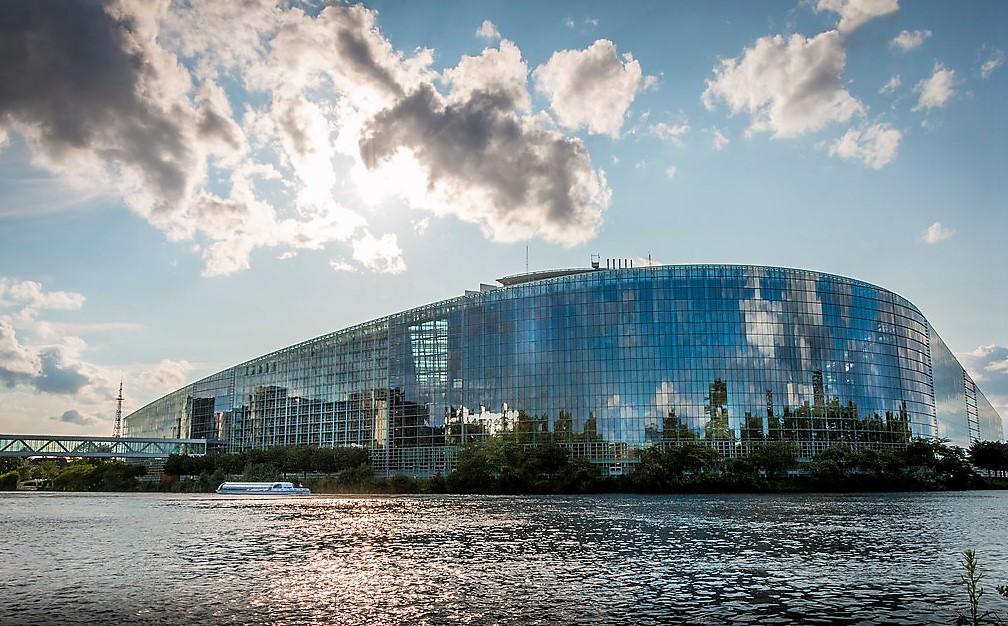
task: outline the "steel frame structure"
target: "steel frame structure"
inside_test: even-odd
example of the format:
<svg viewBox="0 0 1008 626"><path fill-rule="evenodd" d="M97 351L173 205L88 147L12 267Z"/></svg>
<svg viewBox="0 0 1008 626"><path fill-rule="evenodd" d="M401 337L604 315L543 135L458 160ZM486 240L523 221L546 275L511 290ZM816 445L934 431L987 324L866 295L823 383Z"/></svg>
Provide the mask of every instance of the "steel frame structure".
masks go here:
<svg viewBox="0 0 1008 626"><path fill-rule="evenodd" d="M172 454L187 454L193 456L202 456L208 452L208 439L132 438L47 435L0 435L0 457L43 457L56 458L60 457L77 458L84 457L97 458L146 459L166 458Z"/></svg>

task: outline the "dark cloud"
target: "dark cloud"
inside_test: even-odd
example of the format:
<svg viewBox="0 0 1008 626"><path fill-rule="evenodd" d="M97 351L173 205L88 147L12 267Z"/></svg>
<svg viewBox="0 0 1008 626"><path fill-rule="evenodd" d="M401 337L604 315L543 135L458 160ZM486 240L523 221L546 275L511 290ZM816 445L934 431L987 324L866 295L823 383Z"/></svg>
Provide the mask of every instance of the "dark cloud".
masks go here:
<svg viewBox="0 0 1008 626"><path fill-rule="evenodd" d="M9 388L14 388L16 385L24 383L29 383L33 377L20 372L9 370L0 365L0 383Z"/></svg>
<svg viewBox="0 0 1008 626"><path fill-rule="evenodd" d="M243 135L240 129L232 118L231 113L227 106L226 96L220 90L215 94L212 89L205 89L201 95L196 123L196 131L201 139L221 144L231 151L236 152L243 148Z"/></svg>
<svg viewBox="0 0 1008 626"><path fill-rule="evenodd" d="M112 16L103 1L49 0L42 2L5 2L0 27L0 124L18 126L48 159L58 162L75 151L86 151L100 157L102 164L135 168L164 201L171 202L184 197L190 183L193 153L179 122L191 117L192 111L177 103L152 101L158 94L160 64L145 53L132 18ZM213 128L213 118L206 118L207 129Z"/></svg>
<svg viewBox="0 0 1008 626"><path fill-rule="evenodd" d="M64 412L62 415L54 417L52 419L63 422L79 425L92 425L97 423L97 419L82 414L73 408Z"/></svg>
<svg viewBox="0 0 1008 626"><path fill-rule="evenodd" d="M577 243L595 232L601 209L584 187L586 182L597 181L588 153L581 142L523 121L514 114L516 103L512 94L506 91L476 90L461 102L446 104L431 86L425 84L377 115L366 126L359 145L364 164L371 169L403 148L409 148L426 171L431 186L443 185L463 196L468 189L480 191L490 202L481 208L465 207L457 211L461 217L489 225L491 232L505 239L527 236L530 228L552 239L566 243Z"/></svg>
<svg viewBox="0 0 1008 626"><path fill-rule="evenodd" d="M310 147L310 142L304 120L298 114L296 103L288 102L278 107L277 123L282 133L289 139L291 147L298 156L306 156Z"/></svg>
<svg viewBox="0 0 1008 626"><path fill-rule="evenodd" d="M342 20L335 20L340 26L337 30L337 49L340 55L339 62L350 66L368 82L376 83L395 96L402 95L403 90L388 68L378 61L380 51L373 50L371 42L364 34L370 32L372 15L358 7L350 7L341 12ZM326 11L335 11L340 7L329 7Z"/></svg>
<svg viewBox="0 0 1008 626"><path fill-rule="evenodd" d="M0 384L13 388L18 385L27 385L45 393L73 394L91 382L90 378L79 370L79 365L66 363L61 349L57 347L49 347L41 349L31 348L20 343L12 326L0 319Z"/></svg>
<svg viewBox="0 0 1008 626"><path fill-rule="evenodd" d="M41 371L36 373L28 373L10 370L0 366L0 383L10 388L20 385L30 386L43 393L66 394L75 394L91 382L90 378L71 365L65 365L59 352L54 349L48 349L40 352Z"/></svg>
<svg viewBox="0 0 1008 626"><path fill-rule="evenodd" d="M46 393L69 394L76 393L82 388L90 383L89 377L83 374L72 365L65 365L61 352L57 349L50 348L40 351L39 356L41 363L41 372L31 383L40 391Z"/></svg>

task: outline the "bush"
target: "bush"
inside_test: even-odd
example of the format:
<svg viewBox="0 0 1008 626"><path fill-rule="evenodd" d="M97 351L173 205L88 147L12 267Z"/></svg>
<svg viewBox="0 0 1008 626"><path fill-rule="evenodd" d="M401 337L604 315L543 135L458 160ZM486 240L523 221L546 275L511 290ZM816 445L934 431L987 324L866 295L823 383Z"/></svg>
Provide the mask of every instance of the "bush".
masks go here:
<svg viewBox="0 0 1008 626"><path fill-rule="evenodd" d="M246 481L264 481L266 482L278 480L280 476L280 471L274 465L267 463L250 463L245 466L242 475L242 479Z"/></svg>
<svg viewBox="0 0 1008 626"><path fill-rule="evenodd" d="M387 485L390 493L397 493L401 494L416 493L420 492L418 481L411 477L399 474L397 474L388 479Z"/></svg>
<svg viewBox="0 0 1008 626"><path fill-rule="evenodd" d="M759 444L751 448L749 457L754 466L765 473L768 478L774 478L785 474L797 465L798 449L797 444L791 441L772 441Z"/></svg>
<svg viewBox="0 0 1008 626"><path fill-rule="evenodd" d="M16 490L19 479L19 476L17 471L10 471L0 475L0 490Z"/></svg>
<svg viewBox="0 0 1008 626"><path fill-rule="evenodd" d="M164 464L164 474L176 476L198 476L204 473L212 475L219 470L227 475L241 474L250 466L259 468L272 467L274 472L268 480L273 480L289 473L301 473L304 477L309 473L333 474L369 462L368 450L359 447L329 448L314 446L278 446L265 449L250 450L234 454L215 453L202 456L170 455Z"/></svg>
<svg viewBox="0 0 1008 626"><path fill-rule="evenodd" d="M64 491L92 491L97 490L98 482L98 476L95 467L87 463L76 462L70 465L66 468L53 480L52 487L57 490Z"/></svg>
<svg viewBox="0 0 1008 626"><path fill-rule="evenodd" d="M19 457L0 457L0 474L5 474L10 472L14 472L26 464L25 460Z"/></svg>

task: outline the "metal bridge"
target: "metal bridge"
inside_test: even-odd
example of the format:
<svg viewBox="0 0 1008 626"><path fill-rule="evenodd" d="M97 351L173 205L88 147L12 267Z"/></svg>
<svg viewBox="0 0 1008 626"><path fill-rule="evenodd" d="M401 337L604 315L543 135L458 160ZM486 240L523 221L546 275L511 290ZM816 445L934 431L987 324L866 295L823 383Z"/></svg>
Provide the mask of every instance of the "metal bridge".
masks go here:
<svg viewBox="0 0 1008 626"><path fill-rule="evenodd" d="M177 439L155 438L69 436L55 435L0 435L0 457L45 457L54 458L61 457L80 458L163 459L172 454L187 454L193 456L205 455L208 450L208 439Z"/></svg>

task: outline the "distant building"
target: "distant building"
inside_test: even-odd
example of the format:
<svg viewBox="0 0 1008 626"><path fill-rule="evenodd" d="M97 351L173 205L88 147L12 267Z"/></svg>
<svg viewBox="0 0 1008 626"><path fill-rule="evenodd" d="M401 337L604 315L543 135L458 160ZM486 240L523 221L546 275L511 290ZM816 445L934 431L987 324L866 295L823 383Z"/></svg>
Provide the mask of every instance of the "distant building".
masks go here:
<svg viewBox="0 0 1008 626"><path fill-rule="evenodd" d="M378 473L424 475L450 471L460 446L504 432L531 444L550 439L616 473L628 469L643 446L705 441L729 456L745 454L754 442L782 439L798 442L806 458L838 442L855 447L899 447L916 437L944 437L959 445L1003 438L1001 419L917 307L895 293L857 280L811 271L760 266L695 265L627 268L617 266L529 273L500 279L501 287L482 285L480 291L395 314L303 342L235 366L174 391L125 417L125 435L219 439L228 451L284 445L366 446Z"/></svg>

